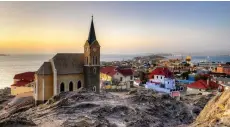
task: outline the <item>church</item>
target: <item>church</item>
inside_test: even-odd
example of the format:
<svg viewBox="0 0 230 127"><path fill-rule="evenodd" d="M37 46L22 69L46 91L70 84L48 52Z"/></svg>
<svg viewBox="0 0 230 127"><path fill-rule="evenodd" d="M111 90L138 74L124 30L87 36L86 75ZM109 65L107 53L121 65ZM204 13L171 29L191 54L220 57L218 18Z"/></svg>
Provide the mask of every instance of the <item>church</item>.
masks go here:
<svg viewBox="0 0 230 127"><path fill-rule="evenodd" d="M49 98L62 92L69 91L77 91L83 88L85 88L90 91L98 93L100 92L100 46L98 40L97 42L94 26L93 17L92 15L92 19L88 39L84 45L84 53L58 53L52 58L48 61L43 63L41 67L37 70L35 74L34 97L36 104L45 103Z"/></svg>

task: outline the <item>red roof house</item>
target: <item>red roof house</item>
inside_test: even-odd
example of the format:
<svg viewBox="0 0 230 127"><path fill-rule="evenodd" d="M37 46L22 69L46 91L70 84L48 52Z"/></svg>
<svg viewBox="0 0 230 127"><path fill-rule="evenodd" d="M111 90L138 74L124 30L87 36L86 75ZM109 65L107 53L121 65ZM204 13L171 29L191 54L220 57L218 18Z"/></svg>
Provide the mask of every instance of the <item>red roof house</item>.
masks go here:
<svg viewBox="0 0 230 127"><path fill-rule="evenodd" d="M199 80L195 82L188 85L187 86L187 87L195 89L201 89L205 90L210 89L215 90L213 89L218 89L219 86L220 85L212 81Z"/></svg>
<svg viewBox="0 0 230 127"><path fill-rule="evenodd" d="M18 86L16 87L24 86L32 82L33 82L35 77L34 76L35 72L26 72L18 74L17 73L14 77L14 81L15 80L14 84L10 85L13 86Z"/></svg>
<svg viewBox="0 0 230 127"><path fill-rule="evenodd" d="M168 68L164 67L158 67L152 71L149 75L148 77L149 77L150 80L154 75L162 75L166 77L164 78L173 78L174 77L173 74Z"/></svg>
<svg viewBox="0 0 230 127"><path fill-rule="evenodd" d="M24 94L28 92L31 92L29 93L33 92L33 88L32 88L35 76L34 77L35 72L23 72L25 73L16 74L14 77L14 82L11 86L11 95L17 95Z"/></svg>

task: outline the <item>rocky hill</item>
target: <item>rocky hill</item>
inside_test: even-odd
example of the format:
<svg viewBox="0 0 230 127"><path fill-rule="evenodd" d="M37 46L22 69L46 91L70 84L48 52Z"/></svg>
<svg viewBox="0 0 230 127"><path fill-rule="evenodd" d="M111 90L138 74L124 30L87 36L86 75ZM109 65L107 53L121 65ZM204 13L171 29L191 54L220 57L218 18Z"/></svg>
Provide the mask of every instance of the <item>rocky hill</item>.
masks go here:
<svg viewBox="0 0 230 127"><path fill-rule="evenodd" d="M7 87L3 89L0 89L0 110L4 108L2 107L6 107L4 106L15 96L11 96L10 93L10 91L11 93L10 88Z"/></svg>
<svg viewBox="0 0 230 127"><path fill-rule="evenodd" d="M201 112L194 123L190 126L195 127L208 127L212 126L224 127L229 127L230 125L230 90L225 90L224 92L220 94L215 96L215 97L210 100Z"/></svg>
<svg viewBox="0 0 230 127"><path fill-rule="evenodd" d="M187 126L193 122L194 118L194 113L193 111L194 107L204 108L203 107L208 100L201 96L197 99L198 94L196 97L196 101L193 101L194 97L189 96L179 101L170 97L169 95L155 92L156 91L139 89L137 91L133 91L128 94L122 93L124 94L119 93L115 94L104 92L97 94L85 91L78 92L65 92L53 97L45 104L25 110L15 112L8 116L4 118L0 118L0 126L8 127L15 126L34 126L57 127L61 126L65 127L69 127L73 126L78 127L94 127L98 126L103 127L175 127L180 125Z"/></svg>

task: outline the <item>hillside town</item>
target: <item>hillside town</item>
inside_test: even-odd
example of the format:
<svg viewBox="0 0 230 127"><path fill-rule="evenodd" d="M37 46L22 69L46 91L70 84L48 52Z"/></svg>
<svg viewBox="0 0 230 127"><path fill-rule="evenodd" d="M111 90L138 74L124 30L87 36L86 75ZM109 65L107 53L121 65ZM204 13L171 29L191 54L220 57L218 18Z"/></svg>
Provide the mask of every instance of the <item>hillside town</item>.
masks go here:
<svg viewBox="0 0 230 127"><path fill-rule="evenodd" d="M0 126L14 126L18 121L11 122L14 117L18 119L22 117L27 120L30 119L31 121L24 122L32 126L46 124L46 126L50 124L46 120L37 116L44 115L42 108L47 112L53 113L61 113L56 116L52 116L51 121L55 121L63 114L69 121L62 120L62 124L54 123L59 125L72 126L70 118L84 119L78 123L72 122L73 125L85 126L116 125L120 122L124 126L147 126L151 125L160 126L171 126L184 124L188 125L198 116L200 112L211 97L222 93L229 89L230 85L230 64L226 63L209 61L194 63L192 61L192 57L188 56L184 58L176 58L174 59L165 57L158 54L152 55L134 57L133 59L120 61L104 62L100 61L100 45L96 38L93 17L92 18L88 38L84 45L84 53L58 53L50 59L46 61L38 68L36 72L23 72L15 75L10 90L11 96L6 96L10 99L1 101ZM159 112L164 113L164 117L154 111L152 108L161 109ZM53 107L62 108L56 112L53 112ZM126 113L132 115L132 119L125 116ZM74 112L77 114L76 116L66 115ZM86 113L89 117L82 117L82 113ZM70 105L77 109L72 111ZM125 104L130 104L135 110L128 106ZM143 119L139 117L137 113L143 116ZM65 108L69 109L67 114ZM79 109L88 108L81 111ZM192 109L192 114L188 113ZM115 113L120 113L117 117ZM181 114L177 117L173 115ZM92 116L92 113L98 117ZM168 120L164 124L164 120ZM10 115L19 113L13 116ZM84 122L88 120L87 124ZM91 123L95 120L97 122Z"/></svg>

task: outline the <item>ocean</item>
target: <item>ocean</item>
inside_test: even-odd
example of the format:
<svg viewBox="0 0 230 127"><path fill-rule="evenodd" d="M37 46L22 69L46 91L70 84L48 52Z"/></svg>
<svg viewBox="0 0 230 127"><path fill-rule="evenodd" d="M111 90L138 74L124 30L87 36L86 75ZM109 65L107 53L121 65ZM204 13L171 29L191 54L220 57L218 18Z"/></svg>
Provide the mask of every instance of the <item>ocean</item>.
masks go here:
<svg viewBox="0 0 230 127"><path fill-rule="evenodd" d="M51 54L49 55L14 55L4 56L0 56L0 89L6 87L10 87L10 84L11 86L13 82L13 78L15 74L24 72L29 71L36 71L41 66L44 61L48 61L50 59L55 55ZM208 56L210 57L204 56L192 56L192 61L195 62L201 61L206 59L207 60L211 61L230 62L230 56ZM132 59L138 55L118 55L112 54L110 55L101 55L101 61L116 61Z"/></svg>

